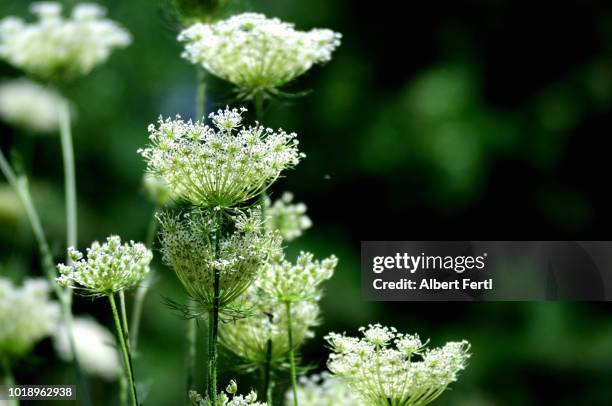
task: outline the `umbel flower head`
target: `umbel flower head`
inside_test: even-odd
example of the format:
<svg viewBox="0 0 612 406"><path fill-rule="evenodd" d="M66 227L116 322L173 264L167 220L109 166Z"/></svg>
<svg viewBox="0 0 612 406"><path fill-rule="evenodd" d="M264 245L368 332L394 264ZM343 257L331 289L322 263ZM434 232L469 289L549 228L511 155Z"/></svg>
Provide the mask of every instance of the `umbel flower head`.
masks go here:
<svg viewBox="0 0 612 406"><path fill-rule="evenodd" d="M21 287L16 287L6 278L0 277L0 358L18 358L27 354L36 343L51 334L59 323L60 313L60 308L58 303L49 299L50 285L43 279L27 279Z"/></svg>
<svg viewBox="0 0 612 406"><path fill-rule="evenodd" d="M227 312L229 307L251 284L258 274L260 268L274 252L280 249L280 239L277 235L264 231L260 214L258 209L248 210L227 218L227 213L217 210L195 209L190 212L178 215L166 212L158 216L161 227L161 248L164 262L174 269L179 279L193 300L197 302L201 312L206 312L213 308L215 274L219 279L219 306L221 314Z"/></svg>
<svg viewBox="0 0 612 406"><path fill-rule="evenodd" d="M110 295L121 290L125 290L133 287L143 280L150 271L149 265L153 257L152 252L143 244L132 241L122 244L119 236L109 236L103 245L96 241L86 250L86 257L79 251L71 247L67 250L72 261L70 265L58 264L60 275L56 280L61 286L74 286L88 294L96 296Z"/></svg>
<svg viewBox="0 0 612 406"><path fill-rule="evenodd" d="M263 267L261 276L257 281L257 286L269 295L282 303L294 303L302 301L307 301L318 300L320 295L320 289L319 285L326 280L330 279L339 260L333 255L321 261L315 260L313 254L305 252L301 252L294 264L284 259L280 258L270 262Z"/></svg>
<svg viewBox="0 0 612 406"><path fill-rule="evenodd" d="M173 195L178 196L197 206L229 208L246 201L258 195L277 179L283 170L290 168L297 164L302 157L297 148L298 142L294 133L289 134L281 130L276 131L258 125L248 128L242 125L242 113L247 109L226 109L210 114L214 127L209 127L201 122L183 121L179 116L174 120L160 118L159 126L149 125L150 146L138 151L146 159L149 172L162 178L168 185Z"/></svg>
<svg viewBox="0 0 612 406"><path fill-rule="evenodd" d="M51 89L40 85L25 78L22 78L0 83L0 118L6 122L14 126L36 134L52 134L58 132L59 126L58 106L64 101L58 93Z"/></svg>
<svg viewBox="0 0 612 406"><path fill-rule="evenodd" d="M252 391L246 396L240 395L237 394L238 387L235 380L231 380L225 391L218 394L217 403L218 406L267 406L267 402L258 402L256 392ZM208 398L204 398L197 392L192 390L188 393L192 406L208 406L210 402Z"/></svg>
<svg viewBox="0 0 612 406"><path fill-rule="evenodd" d="M396 329L374 324L360 330L363 338L349 337L343 334L331 333L325 337L333 353L329 356L328 365L330 371L341 378L362 400L365 404L371 406L424 405L432 401L442 394L449 384L457 380L458 373L466 367L470 355L468 341L449 342L440 348L426 349L417 335L407 335L398 333Z"/></svg>
<svg viewBox="0 0 612 406"><path fill-rule="evenodd" d="M87 74L97 65L105 62L114 49L127 46L131 41L129 33L116 23L104 17L106 11L103 7L90 3L77 4L72 11L70 18L64 18L61 13L62 7L58 2L42 2L32 4L31 10L39 19L33 23L27 23L17 17L8 17L0 21L0 58L32 75L44 80L55 81L67 81Z"/></svg>
<svg viewBox="0 0 612 406"><path fill-rule="evenodd" d="M289 192L285 192L280 198L273 203L267 197L265 201L266 227L270 230L278 230L284 241L289 242L302 235L303 231L311 227L312 223L310 219L306 214L307 206L303 203L293 203L293 194Z"/></svg>
<svg viewBox="0 0 612 406"><path fill-rule="evenodd" d="M249 309L253 316L236 320L220 325L219 332L221 343L228 349L253 366L262 366L266 361L269 339L271 343L271 363L277 366L285 360L290 349L287 335L288 321L285 306L268 297L253 285L247 291L241 299L242 307ZM319 306L317 302L305 301L294 304L290 309L293 345L298 348L305 340L314 336L313 328L319 324Z"/></svg>
<svg viewBox="0 0 612 406"><path fill-rule="evenodd" d="M80 317L82 318L75 318L73 324L73 332L76 348L77 355L82 368L88 374L95 375L107 380L115 380L121 371L121 366L114 337L112 333L93 319ZM62 322L57 328L53 335L55 348L60 358L66 361L73 361L73 356L69 342L69 337L65 326Z"/></svg>
<svg viewBox="0 0 612 406"><path fill-rule="evenodd" d="M364 404L355 396L353 392L341 379L326 372L313 375L309 377L301 377L297 389L297 393L300 405L305 406L364 406ZM292 390L288 390L286 394L286 405L294 404Z"/></svg>
<svg viewBox="0 0 612 406"><path fill-rule="evenodd" d="M340 44L341 35L328 29L316 29L306 32L295 30L293 24L283 22L276 18L266 18L263 14L245 13L211 24L197 23L181 32L178 39L186 44L182 56L191 62L200 65L212 74L235 85L243 98L250 98L259 93L276 93L279 88L309 70L313 65L328 62L331 58L333 52Z"/></svg>

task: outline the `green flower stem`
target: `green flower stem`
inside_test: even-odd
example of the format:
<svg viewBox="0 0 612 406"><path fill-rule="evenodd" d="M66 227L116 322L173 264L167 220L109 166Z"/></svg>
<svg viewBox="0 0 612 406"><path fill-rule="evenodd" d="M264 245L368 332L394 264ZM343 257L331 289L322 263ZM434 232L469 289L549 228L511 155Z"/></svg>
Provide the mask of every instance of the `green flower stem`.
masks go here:
<svg viewBox="0 0 612 406"><path fill-rule="evenodd" d="M287 327L288 341L289 349L290 373L294 404L294 406L298 406L297 383L297 379L294 350L292 330L291 305L291 302L286 302L286 310L288 326Z"/></svg>
<svg viewBox="0 0 612 406"><path fill-rule="evenodd" d="M76 181L74 157L70 117L70 107L67 100L62 100L58 107L59 113L59 121L62 150L62 154L64 166L65 188L67 229L67 247L77 247L77 217L76 194Z"/></svg>
<svg viewBox="0 0 612 406"><path fill-rule="evenodd" d="M214 271L213 291L213 307L210 312L209 317L209 335L208 376L208 393L211 406L217 406L217 364L218 358L217 347L218 335L219 313L219 307L220 273L216 267ZM220 249L220 232L217 230L215 237L215 255L218 256Z"/></svg>
<svg viewBox="0 0 612 406"><path fill-rule="evenodd" d="M267 343L266 352L266 356L264 364L262 368L262 385L260 393L262 397L266 395L266 401L268 406L272 406L272 396L271 369L272 343L272 339L268 339Z"/></svg>
<svg viewBox="0 0 612 406"><path fill-rule="evenodd" d="M45 235L42 226L39 215L34 206L28 186L27 178L23 175L17 176L6 159L1 150L0 152L0 169L13 189L15 190L25 210L33 233L37 242L41 257L42 268L54 292L60 301L61 306L62 318L67 330L71 354L72 353L75 370L83 395L83 400L85 405L92 405L87 383L79 363L73 332L73 317L71 308L72 300L72 292L69 288L63 289L56 283L55 279L57 276L55 264Z"/></svg>
<svg viewBox="0 0 612 406"><path fill-rule="evenodd" d="M204 120L205 111L206 107L206 73L204 69L198 66L197 71L197 80L196 101L195 99L196 107L195 111L196 113L196 120Z"/></svg>
<svg viewBox="0 0 612 406"><path fill-rule="evenodd" d="M146 279L139 285L134 298L134 302L132 310L130 342L132 352L136 355L137 349L139 332L145 298L152 283L154 276L153 268ZM157 232L158 224L156 217L156 214L159 209L159 205L156 205L152 214L147 230L145 245L153 251L155 236Z"/></svg>
<svg viewBox="0 0 612 406"><path fill-rule="evenodd" d="M108 296L112 311L118 338L123 356L123 361L130 388L130 394L132 402L132 406L138 406L137 394L132 370L131 359L129 349L125 338L125 334L122 327L122 322L119 315L114 297L114 294L109 294Z"/></svg>
<svg viewBox="0 0 612 406"><path fill-rule="evenodd" d="M195 380L197 349L197 321L194 317L187 320L187 330L186 334L187 344L187 353L186 357L187 371L187 394L191 390L195 390Z"/></svg>
<svg viewBox="0 0 612 406"><path fill-rule="evenodd" d="M264 111L264 96L263 92L259 91L259 92L255 93L253 101L254 105L256 119L259 123L259 125L263 125Z"/></svg>
<svg viewBox="0 0 612 406"><path fill-rule="evenodd" d="M4 375L4 384L8 386L15 386L15 380L12 371L10 363L8 359L3 357L2 360L2 367ZM12 399L6 404L9 406L19 406L19 399Z"/></svg>

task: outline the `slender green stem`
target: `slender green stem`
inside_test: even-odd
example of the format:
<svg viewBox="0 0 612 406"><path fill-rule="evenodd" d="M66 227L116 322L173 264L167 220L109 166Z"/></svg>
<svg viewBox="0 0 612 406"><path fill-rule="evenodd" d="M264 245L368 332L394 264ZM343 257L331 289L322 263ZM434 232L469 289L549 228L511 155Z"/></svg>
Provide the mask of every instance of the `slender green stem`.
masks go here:
<svg viewBox="0 0 612 406"><path fill-rule="evenodd" d="M206 73L204 69L200 67L197 67L197 77L196 100L195 99L196 106L195 113L196 111L196 120L200 120L204 121L206 110Z"/></svg>
<svg viewBox="0 0 612 406"><path fill-rule="evenodd" d="M9 359L2 357L2 365L4 376L4 384L8 386L14 386L16 383L12 371ZM12 399L6 404L9 406L19 406L19 399Z"/></svg>
<svg viewBox="0 0 612 406"><path fill-rule="evenodd" d="M139 332L143 309L145 299L154 277L153 269L144 281L139 285L134 298L134 302L132 310L130 342L132 353L136 355L138 342ZM155 236L157 232L158 224L156 217L156 214L159 209L159 205L156 205L152 214L147 230L145 244L149 249L153 250L154 246Z"/></svg>
<svg viewBox="0 0 612 406"><path fill-rule="evenodd" d="M119 315L114 297L114 294L109 294L108 296L112 311L118 338L122 353L124 365L130 388L130 394L132 402L132 406L138 406L137 394L132 370L131 359L129 349L125 338L125 334L122 327L122 322Z"/></svg>
<svg viewBox="0 0 612 406"><path fill-rule="evenodd" d="M217 348L219 317L219 307L220 273L216 267L214 271L213 292L213 307L209 313L209 337L208 376L208 393L211 405L212 406L217 406L217 369L218 353ZM215 237L215 256L218 257L220 250L220 232L217 230Z"/></svg>
<svg viewBox="0 0 612 406"><path fill-rule="evenodd" d="M67 100L63 100L59 105L59 121L62 150L62 154L64 166L65 188L67 232L67 247L76 247L77 243L77 228L76 183L75 166L70 117L70 107Z"/></svg>
<svg viewBox="0 0 612 406"><path fill-rule="evenodd" d="M40 252L42 268L54 292L60 301L61 306L62 318L65 325L68 336L70 348L73 358L75 370L81 389L83 396L84 405L92 405L87 382L84 374L80 366L73 333L72 296L72 292L69 288L63 289L56 283L55 279L57 275L53 258L38 213L35 208L28 186L27 178L23 175L17 176L0 149L0 170L4 175L11 186L17 194L26 212L29 222Z"/></svg>
<svg viewBox="0 0 612 406"><path fill-rule="evenodd" d="M260 125L263 125L264 113L264 95L262 91L255 93L253 101L254 104L256 120L258 121Z"/></svg>
<svg viewBox="0 0 612 406"><path fill-rule="evenodd" d="M187 345L186 361L187 369L187 394L191 390L196 390L195 383L196 364L197 350L197 320L194 318L190 318L187 322L187 329L186 333Z"/></svg>
<svg viewBox="0 0 612 406"><path fill-rule="evenodd" d="M272 405L271 387L271 367L272 345L272 340L268 339L267 343L266 352L266 356L264 364L262 368L262 385L260 393L262 397L264 396L266 397L267 405L270 406Z"/></svg>
<svg viewBox="0 0 612 406"><path fill-rule="evenodd" d="M289 350L290 372L294 406L298 406L297 383L297 379L294 350L292 330L291 303L286 301L287 328Z"/></svg>
<svg viewBox="0 0 612 406"><path fill-rule="evenodd" d="M119 298L121 315L123 332L124 334L124 339L126 340L126 344L131 353L130 339L129 341L128 337L129 339L129 330L127 320L126 304L125 295L123 290L119 291Z"/></svg>

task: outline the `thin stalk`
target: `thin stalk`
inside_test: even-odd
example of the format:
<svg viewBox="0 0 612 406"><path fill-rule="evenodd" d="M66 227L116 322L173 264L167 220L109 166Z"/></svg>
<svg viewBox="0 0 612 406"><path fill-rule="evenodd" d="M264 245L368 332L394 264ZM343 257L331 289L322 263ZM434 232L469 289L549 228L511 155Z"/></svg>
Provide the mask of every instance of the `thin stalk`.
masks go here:
<svg viewBox="0 0 612 406"><path fill-rule="evenodd" d="M83 400L85 405L92 405L87 382L84 374L81 368L76 349L76 345L73 332L73 317L71 308L72 302L72 292L69 288L63 289L55 282L56 275L56 269L51 251L42 227L41 221L30 194L26 176L17 176L0 149L0 170L4 175L11 186L17 194L25 210L33 233L37 242L41 258L42 268L54 292L60 301L61 307L62 317L68 336L70 348L73 358L75 370L83 395Z"/></svg>
<svg viewBox="0 0 612 406"><path fill-rule="evenodd" d="M208 393L211 406L217 406L217 364L218 358L217 347L218 335L219 313L219 304L220 274L219 270L215 268L214 273L214 278L213 287L214 291L213 296L213 307L209 313L209 331L210 337L209 342L208 371ZM220 233L218 230L215 236L215 254L218 258L219 253Z"/></svg>
<svg viewBox="0 0 612 406"><path fill-rule="evenodd" d="M119 293L119 298L121 315L124 338L127 344L128 350L131 351L129 337L129 333L126 316L126 306L125 295L123 289ZM121 392L120 397L127 400L127 394L128 386L124 375L122 378L123 383L120 387Z"/></svg>
<svg viewBox="0 0 612 406"><path fill-rule="evenodd" d="M70 117L70 108L67 100L62 100L58 106L60 131L63 161L64 165L65 189L67 229L67 238L66 242L67 247L76 247L77 243L77 217L76 184L75 166Z"/></svg>
<svg viewBox="0 0 612 406"><path fill-rule="evenodd" d="M205 79L206 73L204 69L198 66L197 71L197 77L196 100L195 99L196 106L195 113L196 111L196 120L200 120L204 121L204 118L206 106L206 83Z"/></svg>
<svg viewBox="0 0 612 406"><path fill-rule="evenodd" d="M138 406L137 394L132 370L131 359L129 349L125 339L125 334L122 327L122 322L120 319L116 304L114 297L114 294L109 294L108 296L112 311L116 329L122 353L124 365L126 372L130 389L130 394L132 402L132 406Z"/></svg>
<svg viewBox="0 0 612 406"><path fill-rule="evenodd" d="M196 390L195 383L196 364L197 350L197 322L196 318L190 318L187 322L187 330L186 334L187 342L187 354L186 358L187 370L187 394L191 390Z"/></svg>
<svg viewBox="0 0 612 406"><path fill-rule="evenodd" d="M153 269L145 280L140 284L135 294L131 320L131 329L132 333L130 336L131 351L136 355L137 349L139 332L145 298L151 285L154 275ZM148 226L145 244L149 249L153 250L155 237L157 231L158 223L156 218L156 214L159 209L158 204L155 207Z"/></svg>
<svg viewBox="0 0 612 406"><path fill-rule="evenodd" d="M262 368L262 386L260 392L261 396L266 396L266 401L268 406L272 406L271 385L271 367L272 345L272 340L268 339L267 343L266 352L266 356L264 364Z"/></svg>
<svg viewBox="0 0 612 406"><path fill-rule="evenodd" d="M260 92L255 93L253 101L254 104L256 120L259 122L259 125L263 125L264 111L264 106L263 108L264 102L264 96L263 92L259 91Z"/></svg>
<svg viewBox="0 0 612 406"><path fill-rule="evenodd" d="M12 371L10 363L8 359L3 357L2 360L2 365L4 376L4 384L8 386L14 386L16 383ZM8 402L8 406L18 406L20 402L19 403L19 399L12 399Z"/></svg>
<svg viewBox="0 0 612 406"><path fill-rule="evenodd" d="M293 341L292 328L291 306L291 302L286 302L286 308L287 322L288 324L287 329L289 350L290 372L291 381L293 396L293 402L294 406L298 406L297 383L297 378L295 362L295 358Z"/></svg>

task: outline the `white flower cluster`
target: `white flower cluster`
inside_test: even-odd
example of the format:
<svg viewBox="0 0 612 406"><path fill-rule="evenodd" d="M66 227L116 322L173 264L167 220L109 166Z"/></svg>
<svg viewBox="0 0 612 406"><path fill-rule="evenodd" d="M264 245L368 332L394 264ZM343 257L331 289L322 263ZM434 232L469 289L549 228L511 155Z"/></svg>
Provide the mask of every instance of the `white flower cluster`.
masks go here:
<svg viewBox="0 0 612 406"><path fill-rule="evenodd" d="M73 332L78 359L84 371L92 375L95 375L107 380L112 380L116 379L121 371L121 367L114 337L111 332L91 318L75 318L73 322ZM66 361L73 361L73 355L70 346L68 334L64 324L60 324L54 335L54 346L60 358Z"/></svg>
<svg viewBox="0 0 612 406"><path fill-rule="evenodd" d="M389 328L376 324L360 329L364 338L348 337L343 334L331 333L325 337L333 352L329 358L328 367L336 375L342 378L347 385L358 394L365 404L374 406L403 405L423 405L432 401L442 394L448 385L457 380L458 373L466 367L470 355L468 341L450 342L440 348L427 349L417 335L405 335L397 332L396 328Z"/></svg>
<svg viewBox="0 0 612 406"><path fill-rule="evenodd" d="M59 128L59 122L58 107L63 101L62 97L55 91L49 88L40 85L27 79L22 78L0 83L0 117L6 122L16 127L38 134L49 134L56 133Z"/></svg>
<svg viewBox="0 0 612 406"><path fill-rule="evenodd" d="M310 377L301 377L297 389L298 398L300 406L365 406L342 381L341 379L326 372L313 375ZM290 405L294 404L292 391L288 390L286 394L286 404Z"/></svg>
<svg viewBox="0 0 612 406"><path fill-rule="evenodd" d="M130 34L115 22L105 18L105 9L95 4L85 3L77 5L72 11L71 18L63 18L61 4L54 2L41 2L32 4L31 10L38 18L37 22L27 23L17 17L8 17L0 21L0 58L30 74L46 80L65 81L87 74L97 65L107 60L111 52L116 48L127 46L131 41Z"/></svg>
<svg viewBox="0 0 612 406"><path fill-rule="evenodd" d="M184 121L178 117L174 120L160 118L159 126L149 125L151 146L138 150L147 162L148 171L162 178L167 183L173 194L201 207L232 207L256 196L268 187L283 171L296 165L303 156L298 152L296 134L257 126L247 128L242 125L242 113L247 109L226 109L210 114L215 129L200 122Z"/></svg>
<svg viewBox="0 0 612 406"><path fill-rule="evenodd" d="M215 272L219 278L219 306L222 312L228 306L248 288L256 277L261 267L271 255L280 249L280 239L277 235L264 231L260 215L258 209L242 212L232 218L233 230L227 230L222 226L227 224L221 216L227 215L218 210L195 210L179 216L164 212L158 217L161 227L161 248L164 262L173 268L189 295L201 305L204 312L213 307Z"/></svg>
<svg viewBox="0 0 612 406"><path fill-rule="evenodd" d="M132 288L145 278L150 270L149 265L153 257L152 253L144 244L131 241L122 245L120 236L109 236L103 245L96 241L87 250L85 259L82 253L72 247L67 250L72 261L70 265L58 264L60 275L56 280L61 286L75 286L88 294L95 296L110 295L121 290Z"/></svg>
<svg viewBox="0 0 612 406"><path fill-rule="evenodd" d="M290 349L287 335L288 319L285 307L266 296L264 292L252 286L243 297L243 308L249 308L253 313L252 317L238 319L221 325L219 331L221 342L228 349L246 361L257 366L262 366L266 361L268 354L268 341L270 341L270 361L276 366L285 359ZM306 301L294 304L290 309L291 316L293 345L298 348L305 340L314 336L312 328L319 324L319 305L315 302Z"/></svg>
<svg viewBox="0 0 612 406"><path fill-rule="evenodd" d="M257 401L257 395L253 390L247 395L237 395L237 384L235 380L231 380L225 391L218 394L217 403L218 406L267 406L267 402L261 402ZM207 406L211 403L207 398L203 398L200 394L195 391L189 391L189 397L193 406Z"/></svg>
<svg viewBox="0 0 612 406"><path fill-rule="evenodd" d="M257 286L280 302L285 303L294 303L302 301L307 301L318 300L320 293L320 284L325 281L331 278L338 261L337 257L333 255L321 261L315 260L313 254L305 252L301 252L297 259L295 265L284 259L272 261L264 266L260 277L257 282Z"/></svg>
<svg viewBox="0 0 612 406"><path fill-rule="evenodd" d="M303 231L311 227L312 223L310 218L306 214L307 206L303 203L293 203L293 194L289 192L284 192L281 198L272 203L268 197L265 202L266 225L269 230L278 230L284 241L289 242L302 235Z"/></svg>
<svg viewBox="0 0 612 406"><path fill-rule="evenodd" d="M235 85L243 97L248 98L259 92L274 93L277 89L309 70L313 65L328 62L331 58L333 52L340 44L341 35L328 29L316 29L306 32L295 30L293 24L283 22L276 18L266 18L263 14L245 13L211 24L197 23L181 32L178 39L186 44L182 56L191 62L202 66L212 74Z"/></svg>
<svg viewBox="0 0 612 406"><path fill-rule="evenodd" d="M44 279L27 279L20 288L13 285L10 280L0 277L0 358L17 358L26 354L39 341L48 336L55 330L60 318L60 308L58 303L49 298L50 286Z"/></svg>

